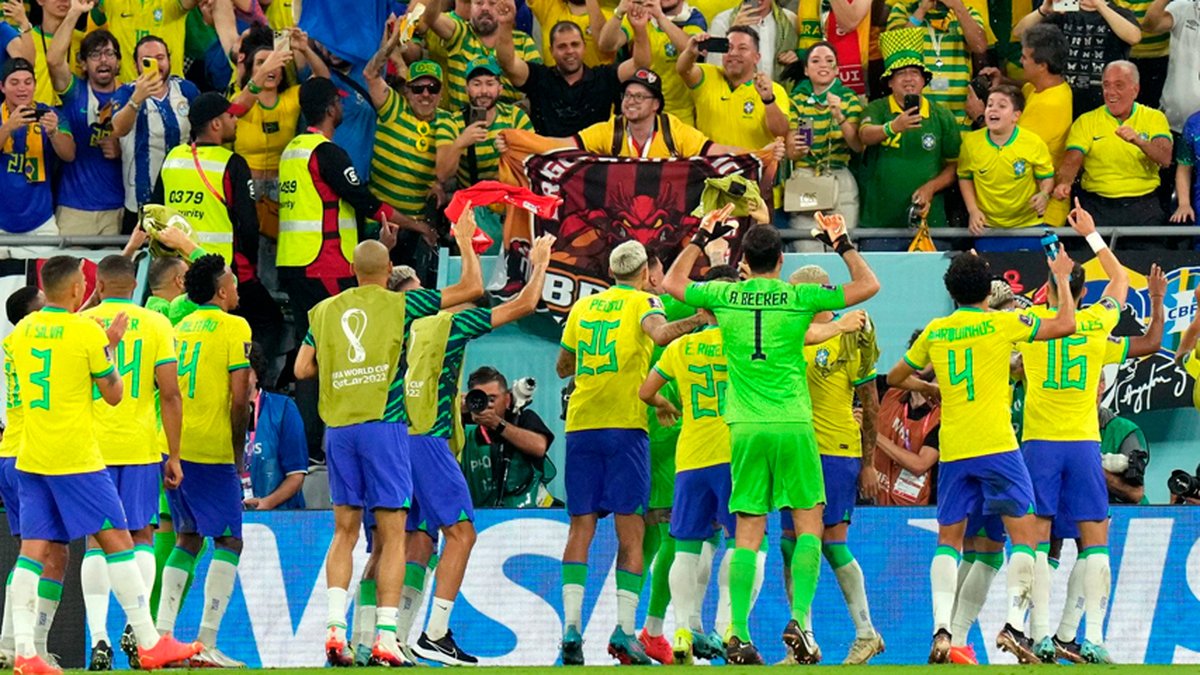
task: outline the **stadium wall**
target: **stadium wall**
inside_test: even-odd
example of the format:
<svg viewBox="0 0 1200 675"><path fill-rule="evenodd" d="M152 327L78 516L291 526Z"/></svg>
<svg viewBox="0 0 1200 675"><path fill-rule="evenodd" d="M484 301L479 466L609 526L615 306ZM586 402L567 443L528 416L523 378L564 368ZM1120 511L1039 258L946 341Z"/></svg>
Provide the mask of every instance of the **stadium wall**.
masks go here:
<svg viewBox="0 0 1200 675"><path fill-rule="evenodd" d="M561 626L560 557L569 526L562 510L489 510L478 513L479 538L450 624L460 645L490 665L548 665L556 660ZM323 558L331 536L332 515L328 512L248 513L238 583L221 631L220 648L253 667L321 666L326 608ZM1118 663L1200 663L1200 634L1193 629L1200 604L1200 510L1183 507L1115 507L1111 531L1113 587L1107 633L1112 656ZM934 513L931 508L871 508L857 510L849 542L863 569L875 625L887 641L887 651L876 660L882 663L925 663L931 631L929 561L936 544ZM608 519L601 524L593 548L583 614L586 658L592 664L609 664L604 648L615 621L615 535ZM751 632L769 664L784 657L779 635L789 616L784 601L778 547L778 522L773 518L769 528L772 539L764 588L752 616ZM855 634L832 573L824 564L814 612L815 631L827 661L840 661ZM983 662L1010 663L994 648L994 637L1004 623L1006 603L1003 570L994 582L980 621L970 636ZM1069 542L1053 581L1052 618L1057 623L1075 550ZM200 617L202 582L190 593L176 631L183 638L195 636ZM119 635L124 622L114 601L111 610L109 635ZM715 591L705 600L705 625L711 627L716 604ZM427 593L415 631L423 624L429 601ZM360 571L365 558L360 542L356 563ZM673 634L673 621L668 611L667 635ZM203 580L208 556L196 573Z"/></svg>
<svg viewBox="0 0 1200 675"><path fill-rule="evenodd" d="M879 294L863 305L876 324L881 355L878 366L882 374L901 358L912 331L922 327L931 319L954 310L941 280L950 260L944 253L866 253L866 257L883 285ZM561 331L548 316L541 315L504 327L467 348L466 372L483 365L493 365L511 380L531 375L540 384L532 406L557 436L549 455L561 471L549 489L557 496L562 497L563 433L561 394L563 384L554 371ZM1168 504L1167 479L1173 469L1197 470L1196 438L1200 438L1200 415L1192 408L1152 410L1130 416L1145 432L1152 454L1146 477L1146 494L1152 504ZM845 266L835 254L784 254L783 277L805 264L818 264L829 272L832 284L849 281ZM458 259L442 255L440 287L458 279L460 269ZM491 279L497 264L497 257L483 259L484 279ZM1188 321L1168 319L1168 333L1180 333ZM1171 303L1191 304L1190 290ZM555 292L549 285L546 294Z"/></svg>

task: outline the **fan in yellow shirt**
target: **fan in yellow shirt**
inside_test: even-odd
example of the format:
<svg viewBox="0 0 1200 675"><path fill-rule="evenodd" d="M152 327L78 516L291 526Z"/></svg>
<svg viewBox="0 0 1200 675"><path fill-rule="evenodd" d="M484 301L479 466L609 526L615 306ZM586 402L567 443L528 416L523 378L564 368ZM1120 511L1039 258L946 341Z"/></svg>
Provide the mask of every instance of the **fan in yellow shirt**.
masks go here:
<svg viewBox="0 0 1200 675"><path fill-rule="evenodd" d="M198 0L100 0L99 7L106 17L108 30L116 37L123 54L134 55L136 45L145 37L152 35L161 39L167 48L171 64L171 75L183 77L184 52L187 17L189 12L198 5ZM121 63L120 81L133 83L138 77L136 59L127 56Z"/></svg>
<svg viewBox="0 0 1200 675"><path fill-rule="evenodd" d="M1075 331L1074 303L1069 290L1069 276L1075 264L1061 248L1049 264L1057 286L1059 313L1044 321L1032 316L986 310L993 274L986 260L970 252L954 258L944 277L946 287L959 309L948 316L931 321L905 355L888 374L888 385L911 389L919 387L915 373L932 363L942 399L937 511L940 543L931 562L934 632L929 662L947 663L951 644L950 625L956 596L958 569L968 514L980 507L985 515L1001 515L1014 546L1009 561L1009 605L1007 622L996 643L1026 659L1035 658L1020 630L1028 608L1038 536L1033 509L1034 492L1011 425L1010 359L1016 342L1062 338Z"/></svg>

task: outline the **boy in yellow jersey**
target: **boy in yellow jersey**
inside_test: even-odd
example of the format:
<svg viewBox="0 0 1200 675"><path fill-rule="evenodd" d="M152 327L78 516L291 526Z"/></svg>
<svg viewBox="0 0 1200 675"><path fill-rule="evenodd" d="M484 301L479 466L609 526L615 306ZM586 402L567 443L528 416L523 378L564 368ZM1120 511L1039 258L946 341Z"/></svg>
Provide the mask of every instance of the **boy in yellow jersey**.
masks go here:
<svg viewBox="0 0 1200 675"><path fill-rule="evenodd" d="M102 259L97 268L97 292L102 302L81 315L97 320L102 326L109 326L119 313L128 316L128 327L114 354L115 365L124 383L124 395L117 407L98 403L94 407L97 441L122 503L134 544L135 560L148 589L153 587L156 574L153 540L158 511L160 475L166 488L178 488L181 478L179 451L182 405L179 392L173 328L167 318L151 310L134 305L131 298L137 286L137 269L131 259L115 254ZM89 539L80 574L92 646L91 670L111 670L113 653L107 634L108 603L111 586L103 554L94 538ZM169 456L164 464L162 457L154 392L160 393L162 417ZM122 647L136 659L136 645L123 640Z"/></svg>
<svg viewBox="0 0 1200 675"><path fill-rule="evenodd" d="M983 236L986 227L999 228L1015 228L1030 227L1040 224L1049 202L1053 183L1054 170L1047 145L1040 137L1017 126L1025 106L1024 96L1014 86L1001 85L989 93L984 114L986 127L964 135L957 168L958 181L969 215L969 227L972 234Z"/></svg>
<svg viewBox="0 0 1200 675"><path fill-rule="evenodd" d="M818 344L806 345L807 379L813 406L813 422L821 461L826 497L823 519L822 552L838 582L855 626L856 636L843 663L863 664L884 650L884 641L872 624L863 573L847 544L848 529L859 493L872 498L877 491L879 483L874 466L875 424L879 403L875 380L878 351L873 328L863 324L863 329L836 335ZM796 542L790 511L781 514L782 541L786 585L790 579L791 558ZM815 264L797 269L788 280L793 284L829 284L829 275ZM828 311L815 314L813 324L833 322L835 313ZM856 395L862 406L861 426L854 416L854 400ZM857 313L865 320L865 312L854 312L846 316L852 320ZM810 613L807 631L812 632Z"/></svg>
<svg viewBox="0 0 1200 675"><path fill-rule="evenodd" d="M183 400L183 420L180 451L185 478L177 488L166 490L177 538L176 545L164 568L157 626L164 635L173 633L184 590L205 538L213 538L213 557L208 569L198 640L204 649L192 662L203 667L244 667L216 648L217 633L231 597L242 547L242 492L241 481L249 407L249 355L252 331L245 319L229 314L239 303L236 277L220 255L207 255L195 261L184 277L187 296L200 306L175 327L178 356L178 384Z"/></svg>
<svg viewBox="0 0 1200 675"><path fill-rule="evenodd" d="M114 317L106 333L95 321L73 314L84 300L85 282L79 259L67 255L48 258L40 271L47 307L26 317L15 329L11 349L18 389L24 402L24 438L16 464L21 501L21 554L11 576L15 646L14 671L26 675L57 675L62 671L46 663L34 650L34 609L44 563L56 543L93 535L106 554L113 589L137 638L139 665L148 670L187 659L199 652L199 645L185 645L168 636L160 638L152 623L146 599L149 593L134 557L133 545L117 490L106 468L94 433L93 386L107 405L117 405L123 397L123 382L107 356L126 331L128 318L123 312Z"/></svg>
<svg viewBox="0 0 1200 675"><path fill-rule="evenodd" d="M673 403L659 392L670 382L675 382L683 405L683 423L675 447L675 481L669 534L675 541L675 556L669 572L671 598L675 608L676 630L672 652L674 664L691 664L694 657L710 660L724 657L722 638L718 632L704 633L700 612L712 564L702 564L704 543L713 537L714 522L724 529L728 537L734 536L736 523L728 508L731 487L729 431L724 419L727 385L727 366L720 332L713 317L705 312L707 326L668 345L639 390L640 399L653 408L664 423L681 416ZM735 268L725 265L711 268L704 279L736 282L738 278ZM721 584L721 606L728 606L728 585Z"/></svg>
<svg viewBox="0 0 1200 675"><path fill-rule="evenodd" d="M929 662L947 663L951 645L950 627L955 600L958 570L968 516L981 505L984 515L1001 515L1013 547L1008 569L1009 617L996 642L1029 651L1028 641L1017 627L1024 625L1035 564L1034 552L1038 539L1035 525L1033 488L1011 425L1009 370L1014 344L1024 341L1049 340L1070 335L1075 329L1074 304L1067 285L1073 263L1061 248L1049 263L1057 285L1059 313L1045 321L1029 315L988 311L987 304L993 274L986 260L971 252L955 257L944 276L945 287L959 308L949 316L932 320L900 362L888 373L888 385L915 389L915 373L932 363L941 394L942 408L937 505L938 513L938 546L931 564L934 630Z"/></svg>
<svg viewBox="0 0 1200 675"><path fill-rule="evenodd" d="M20 538L20 504L17 480L16 459L23 440L23 410L17 379L12 360L11 347L15 334L10 332L3 342L6 397L7 424L0 442L0 489L11 536ZM61 595L63 573L68 554L66 546L55 546L43 572L39 585L38 614L46 614L47 620L35 626L35 640L38 644L38 651L44 658L46 637ZM37 286L27 286L14 291L6 301L7 318L14 326L30 313L40 310L45 304L45 297ZM12 631L12 591L7 587L4 598L3 631L0 635L0 669L7 669L13 666L14 642Z"/></svg>
<svg viewBox="0 0 1200 675"><path fill-rule="evenodd" d="M1120 310L1127 296L1129 281L1126 271L1097 232L1091 215L1077 204L1067 220L1088 241L1109 279L1100 301L1076 313L1076 328L1072 335L1040 345L1020 345L1026 385L1022 451L1034 486L1039 543L1030 627L1036 656L1047 663L1056 661L1056 646L1049 634L1050 569L1048 556L1052 519L1068 517L1078 523L1081 559L1085 560L1084 593L1087 620L1086 637L1078 652L1086 662L1112 663L1103 642L1103 626L1111 583L1107 543L1108 523L1108 489L1102 465L1097 410L1097 391L1103 365L1124 361L1130 343L1107 339L1120 318ZM1069 280L1069 291L1077 304L1085 296L1084 271L1077 266ZM1044 320L1057 312L1055 305L1035 306L1027 314ZM1049 288L1054 289L1058 281L1052 278Z"/></svg>
<svg viewBox="0 0 1200 675"><path fill-rule="evenodd" d="M582 665L582 604L587 573L588 552L599 517L614 513L618 544L616 577L618 622L607 646L609 653L624 664L650 665L650 660L634 634L637 603L642 584L644 520L650 489L647 410L636 394L649 368L653 345L663 345L699 326L703 319L698 315L667 324L660 299L644 291L648 283L648 256L642 243L628 240L610 253L610 270L617 284L603 292L580 300L572 307L565 326L556 368L559 377L575 377L575 388L567 409L565 481L567 508L570 519L569 537L563 555L562 589L564 608L563 665Z"/></svg>

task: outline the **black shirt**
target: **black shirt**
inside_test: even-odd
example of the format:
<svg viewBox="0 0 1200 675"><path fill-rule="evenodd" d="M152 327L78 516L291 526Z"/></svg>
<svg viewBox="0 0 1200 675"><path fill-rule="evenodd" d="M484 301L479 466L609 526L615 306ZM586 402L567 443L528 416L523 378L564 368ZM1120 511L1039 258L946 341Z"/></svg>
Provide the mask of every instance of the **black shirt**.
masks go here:
<svg viewBox="0 0 1200 675"><path fill-rule="evenodd" d="M1104 104L1101 86L1103 70L1106 65L1115 60L1128 59L1131 47L1118 36L1098 12L1079 11L1053 14L1045 21L1059 27L1066 38L1068 51L1064 75L1073 92L1073 114L1075 118ZM1137 18L1132 11L1109 2L1109 6L1123 18L1138 26Z"/></svg>
<svg viewBox="0 0 1200 675"><path fill-rule="evenodd" d="M570 137L590 125L608 120L612 114L614 103L619 99L620 83L616 66L607 64L594 67L583 66L582 78L574 84L568 84L556 67L550 67L537 63L528 63L529 74L527 80L519 89L529 97L531 121L538 134L554 137Z"/></svg>

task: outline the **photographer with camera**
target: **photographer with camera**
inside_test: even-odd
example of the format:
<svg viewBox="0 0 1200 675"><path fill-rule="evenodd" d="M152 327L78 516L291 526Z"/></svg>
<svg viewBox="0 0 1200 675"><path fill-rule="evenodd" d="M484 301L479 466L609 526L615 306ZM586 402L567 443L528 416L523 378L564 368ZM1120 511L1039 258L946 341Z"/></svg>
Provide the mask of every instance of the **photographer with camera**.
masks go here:
<svg viewBox="0 0 1200 675"><path fill-rule="evenodd" d="M505 376L492 367L484 366L472 373L468 380L468 390L464 398L464 414L475 426L467 426L465 445L459 458L471 492L473 505L478 508L492 507L521 508L544 506L539 500L542 486L556 476L556 468L545 458L555 436L536 413L530 409L528 399L517 406L514 398L517 393L532 396L532 377L519 380L514 390L510 390Z"/></svg>
<svg viewBox="0 0 1200 675"><path fill-rule="evenodd" d="M1148 445L1141 429L1133 422L1100 405L1098 409L1101 438L1102 465L1104 469L1110 504L1148 504L1144 483L1146 471L1150 458ZM1106 380L1102 375L1097 399L1103 401Z"/></svg>

